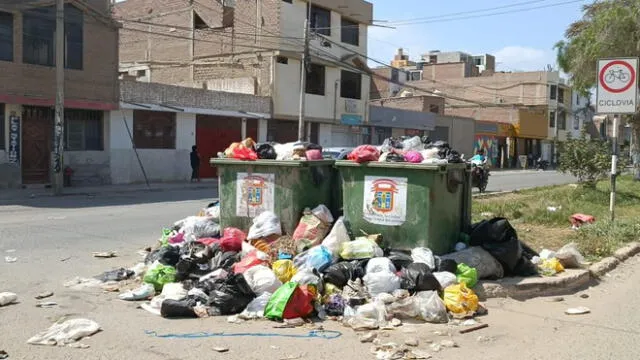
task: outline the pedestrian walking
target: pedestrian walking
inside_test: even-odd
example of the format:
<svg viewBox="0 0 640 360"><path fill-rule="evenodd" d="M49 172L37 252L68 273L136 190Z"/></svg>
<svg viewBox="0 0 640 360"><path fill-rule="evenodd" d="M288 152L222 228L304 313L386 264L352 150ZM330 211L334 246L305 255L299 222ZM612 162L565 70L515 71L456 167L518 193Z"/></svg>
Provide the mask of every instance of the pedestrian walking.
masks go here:
<svg viewBox="0 0 640 360"><path fill-rule="evenodd" d="M192 151L190 154L190 159L192 171L191 180L191 182L200 182L199 168L200 166L200 156L197 151L197 146L195 145L193 146L192 147Z"/></svg>

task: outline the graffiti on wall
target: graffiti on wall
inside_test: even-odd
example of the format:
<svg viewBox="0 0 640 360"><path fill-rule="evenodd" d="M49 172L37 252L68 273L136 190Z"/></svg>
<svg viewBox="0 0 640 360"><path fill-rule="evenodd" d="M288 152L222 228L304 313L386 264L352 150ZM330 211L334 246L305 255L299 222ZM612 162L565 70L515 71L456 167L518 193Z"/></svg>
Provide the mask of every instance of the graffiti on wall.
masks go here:
<svg viewBox="0 0 640 360"><path fill-rule="evenodd" d="M498 143L498 138L493 136L481 135L476 135L475 139L474 148L474 153L481 149L484 150L485 155L487 158L487 162L491 167L495 167L497 165L499 152Z"/></svg>

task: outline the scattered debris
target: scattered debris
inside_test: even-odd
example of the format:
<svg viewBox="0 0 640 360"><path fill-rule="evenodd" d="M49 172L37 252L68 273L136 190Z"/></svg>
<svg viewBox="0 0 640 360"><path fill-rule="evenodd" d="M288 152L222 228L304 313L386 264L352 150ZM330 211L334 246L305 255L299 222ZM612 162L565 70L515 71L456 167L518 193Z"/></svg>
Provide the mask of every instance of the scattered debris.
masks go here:
<svg viewBox="0 0 640 360"><path fill-rule="evenodd" d="M579 297L585 299L590 297L589 294L585 293L583 293L579 295Z"/></svg>
<svg viewBox="0 0 640 360"><path fill-rule="evenodd" d="M86 337L94 334L101 330L100 325L94 321L80 318L81 319L74 319L54 324L49 328L39 333L27 340L28 344L36 345L63 346L69 344Z"/></svg>
<svg viewBox="0 0 640 360"><path fill-rule="evenodd" d="M117 256L117 253L114 251L108 251L106 252L93 252L92 255L93 257L98 258L112 258Z"/></svg>
<svg viewBox="0 0 640 360"><path fill-rule="evenodd" d="M7 359L9 356L7 352L3 350L0 350L0 359Z"/></svg>
<svg viewBox="0 0 640 360"><path fill-rule="evenodd" d="M104 283L98 279L77 277L64 283L64 286L76 290L81 290L87 288L91 288L100 287Z"/></svg>
<svg viewBox="0 0 640 360"><path fill-rule="evenodd" d="M18 297L17 294L9 292L4 292L0 293L0 306L4 306L17 302Z"/></svg>
<svg viewBox="0 0 640 360"><path fill-rule="evenodd" d="M372 332L370 332L363 335L359 338L359 341L362 343L368 343L372 342L377 338L377 334Z"/></svg>
<svg viewBox="0 0 640 360"><path fill-rule="evenodd" d="M462 322L463 327L464 326L473 326L479 323L473 319L469 319Z"/></svg>
<svg viewBox="0 0 640 360"><path fill-rule="evenodd" d="M545 300L548 302L560 302L564 301L564 297L563 297L557 296L559 297L552 297Z"/></svg>
<svg viewBox="0 0 640 360"><path fill-rule="evenodd" d="M61 258L60 261L62 262L66 262L66 261L71 259L73 257L71 256L67 256L69 257Z"/></svg>
<svg viewBox="0 0 640 360"><path fill-rule="evenodd" d="M458 345L455 341L451 340L442 340L440 343L441 346L445 348L453 348L458 347Z"/></svg>
<svg viewBox="0 0 640 360"><path fill-rule="evenodd" d="M408 346L415 347L419 346L419 340L416 338L409 338L404 341L404 344Z"/></svg>
<svg viewBox="0 0 640 360"><path fill-rule="evenodd" d="M481 215L481 217L493 218L494 216L494 214L490 212L483 212L479 215Z"/></svg>
<svg viewBox="0 0 640 360"><path fill-rule="evenodd" d="M429 359L433 356L432 355L423 350L415 349L413 349L406 354L406 358L409 359Z"/></svg>
<svg viewBox="0 0 640 360"><path fill-rule="evenodd" d="M492 337L484 336L478 336L476 340L477 342L482 343L488 343L493 341L494 339Z"/></svg>
<svg viewBox="0 0 640 360"><path fill-rule="evenodd" d="M570 308L565 311L565 314L570 315L581 315L590 313L590 309L586 307L584 307L580 306L582 307Z"/></svg>
<svg viewBox="0 0 640 360"><path fill-rule="evenodd" d="M442 347L439 343L432 343L430 346L430 348L432 351L437 352L441 351Z"/></svg>
<svg viewBox="0 0 640 360"><path fill-rule="evenodd" d="M90 346L86 344L82 343L73 343L66 345L71 348L85 349L90 348Z"/></svg>
<svg viewBox="0 0 640 360"><path fill-rule="evenodd" d="M6 256L5 258L5 262L8 263L14 263L18 260L17 257Z"/></svg>
<svg viewBox="0 0 640 360"><path fill-rule="evenodd" d="M56 302L50 301L48 302L37 302L35 306L39 308L50 308L54 307L58 305Z"/></svg>
<svg viewBox="0 0 640 360"><path fill-rule="evenodd" d="M17 251L14 249L9 249L4 252L8 253L14 253Z"/></svg>
<svg viewBox="0 0 640 360"><path fill-rule="evenodd" d="M46 291L48 292L43 292L35 296L34 298L38 300L44 299L50 297L54 295L54 293L50 291Z"/></svg>
<svg viewBox="0 0 640 360"><path fill-rule="evenodd" d="M487 324L480 324L476 326L475 326L465 329L459 331L460 334L463 334L486 328L490 326Z"/></svg>
<svg viewBox="0 0 640 360"><path fill-rule="evenodd" d="M402 321L400 319L394 318L393 318L390 323L393 327L398 327L402 325Z"/></svg>
<svg viewBox="0 0 640 360"><path fill-rule="evenodd" d="M214 347L213 350L220 353L224 353L229 351L229 348L227 347Z"/></svg>
<svg viewBox="0 0 640 360"><path fill-rule="evenodd" d="M155 294L155 290L153 285L145 283L139 287L121 294L117 297L122 300L129 301L143 300L151 298Z"/></svg>

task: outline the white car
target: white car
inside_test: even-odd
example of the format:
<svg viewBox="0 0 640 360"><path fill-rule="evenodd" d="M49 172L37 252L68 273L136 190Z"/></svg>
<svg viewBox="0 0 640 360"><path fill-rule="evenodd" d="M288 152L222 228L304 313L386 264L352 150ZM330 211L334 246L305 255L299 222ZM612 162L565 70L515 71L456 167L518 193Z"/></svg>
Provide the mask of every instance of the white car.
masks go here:
<svg viewBox="0 0 640 360"><path fill-rule="evenodd" d="M349 154L354 148L350 148L334 147L332 148L324 148L322 154L325 159L341 160L345 160Z"/></svg>

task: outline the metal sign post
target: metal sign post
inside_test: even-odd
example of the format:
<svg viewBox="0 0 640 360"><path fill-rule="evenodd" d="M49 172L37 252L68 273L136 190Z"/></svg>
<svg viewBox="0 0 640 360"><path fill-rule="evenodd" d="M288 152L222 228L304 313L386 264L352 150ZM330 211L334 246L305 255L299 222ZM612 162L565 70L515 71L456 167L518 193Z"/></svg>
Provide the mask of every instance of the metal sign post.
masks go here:
<svg viewBox="0 0 640 360"><path fill-rule="evenodd" d="M613 124L612 141L611 182L610 206L611 222L615 220L616 181L617 171L619 116L622 114L632 114L636 112L638 93L637 79L638 77L638 58L617 58L615 59L602 59L598 60L597 76L598 81L596 99L596 112L600 114L614 114Z"/></svg>

